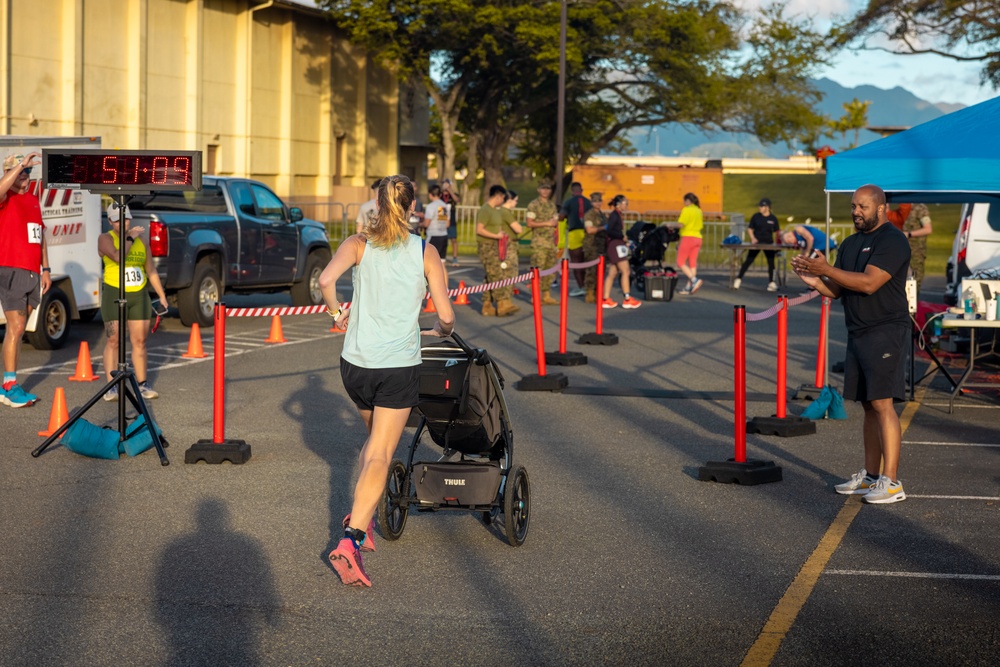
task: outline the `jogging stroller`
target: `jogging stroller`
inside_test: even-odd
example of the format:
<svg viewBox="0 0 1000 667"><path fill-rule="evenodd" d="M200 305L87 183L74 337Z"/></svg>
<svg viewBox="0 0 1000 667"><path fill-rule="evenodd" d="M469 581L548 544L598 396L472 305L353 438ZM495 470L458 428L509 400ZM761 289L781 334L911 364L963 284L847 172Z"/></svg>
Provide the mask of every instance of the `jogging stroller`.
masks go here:
<svg viewBox="0 0 1000 667"><path fill-rule="evenodd" d="M402 535L411 506L420 511L462 510L477 513L488 527L503 513L507 541L514 546L521 546L529 528L530 488L527 472L523 466L513 464L513 446L509 415L503 394L504 379L497 365L485 350L471 348L454 332L449 340L442 340L423 345L418 406L419 422L405 462L394 458L389 467L386 491L379 504L377 514L380 531L386 539L395 540ZM438 460L414 460L425 430L434 445L443 450Z"/></svg>
<svg viewBox="0 0 1000 667"><path fill-rule="evenodd" d="M629 262L632 281L637 292L644 292L646 274L653 273L660 275L667 273L673 273L673 267L663 267L662 261L669 243L679 241L679 233L677 229L663 225L658 226L653 223L638 221L629 228L626 234L629 240L632 251ZM656 263L652 267L649 263Z"/></svg>

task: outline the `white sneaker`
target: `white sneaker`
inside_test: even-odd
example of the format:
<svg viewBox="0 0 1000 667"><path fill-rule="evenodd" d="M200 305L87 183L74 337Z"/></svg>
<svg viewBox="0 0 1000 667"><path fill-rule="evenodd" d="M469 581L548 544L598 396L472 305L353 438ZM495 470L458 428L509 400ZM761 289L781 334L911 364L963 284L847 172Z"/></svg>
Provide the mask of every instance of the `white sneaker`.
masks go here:
<svg viewBox="0 0 1000 667"><path fill-rule="evenodd" d="M778 287L776 283L772 281L768 283L767 288L766 288L768 292L773 292L777 291Z"/></svg>
<svg viewBox="0 0 1000 667"><path fill-rule="evenodd" d="M586 290L582 288L576 288L569 291L567 296L574 297L585 296Z"/></svg>
<svg viewBox="0 0 1000 667"><path fill-rule="evenodd" d="M742 282L741 278L736 278L734 281L732 286L734 290L736 290L740 289Z"/></svg>
<svg viewBox="0 0 1000 667"><path fill-rule="evenodd" d="M892 481L889 477L882 475L878 480L870 489L863 499L866 503L877 504L886 504L898 502L906 499L906 495L900 481Z"/></svg>
<svg viewBox="0 0 1000 667"><path fill-rule="evenodd" d="M839 494L845 495L860 494L867 494L879 479L868 474L866 469L862 468L859 472L854 474L849 480L835 486L835 491Z"/></svg>

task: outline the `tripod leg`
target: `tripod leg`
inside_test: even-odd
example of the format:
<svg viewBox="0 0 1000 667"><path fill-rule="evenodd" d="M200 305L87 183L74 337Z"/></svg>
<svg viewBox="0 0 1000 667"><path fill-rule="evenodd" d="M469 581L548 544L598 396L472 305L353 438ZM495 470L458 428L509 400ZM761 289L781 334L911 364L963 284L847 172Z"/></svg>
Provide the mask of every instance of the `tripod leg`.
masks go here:
<svg viewBox="0 0 1000 667"><path fill-rule="evenodd" d="M151 415L141 395L140 389L134 373L129 372L127 376L132 393L129 396L129 400L138 413L142 415L145 421L145 426L148 430L161 463L164 466L169 465L169 461L165 453L160 437L156 432Z"/></svg>
<svg viewBox="0 0 1000 667"><path fill-rule="evenodd" d="M80 408L73 412L69 419L40 445L36 449L31 452L32 457L37 458L52 444L57 440L77 421L91 408L113 387L118 383L117 378L112 380L99 391Z"/></svg>

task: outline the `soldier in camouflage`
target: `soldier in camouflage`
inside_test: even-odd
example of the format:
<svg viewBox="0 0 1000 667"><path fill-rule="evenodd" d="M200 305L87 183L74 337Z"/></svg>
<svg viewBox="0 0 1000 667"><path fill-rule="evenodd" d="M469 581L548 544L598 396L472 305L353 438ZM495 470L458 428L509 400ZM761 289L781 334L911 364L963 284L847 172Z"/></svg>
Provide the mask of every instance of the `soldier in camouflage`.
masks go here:
<svg viewBox="0 0 1000 667"><path fill-rule="evenodd" d="M520 232L515 232L514 225L518 223L514 211L518 203L518 194L513 190L508 190L506 200L500 209L503 225L503 231L507 236L509 240L507 245L505 257L501 259L501 267L504 271L504 278L511 279L517 277L519 270L519 256ZM514 293L518 293L516 284L510 287Z"/></svg>
<svg viewBox="0 0 1000 667"><path fill-rule="evenodd" d="M593 207L584 214L584 227L586 234L583 241L584 262L588 262L596 259L605 252L606 239L605 232L607 221L605 214L601 211L602 199L602 193L594 192L589 196ZM586 292L585 297L585 303L596 303L596 287L597 265L586 269L584 288Z"/></svg>
<svg viewBox="0 0 1000 667"><path fill-rule="evenodd" d="M499 240L504 234L502 216L499 208L506 198L507 192L503 186L495 185L489 189L489 197L477 213L476 227L478 255L483 264L487 283L497 282L505 278L499 255ZM511 301L512 287L507 286L496 288L483 294L482 316L506 316L515 314L520 309ZM511 226L518 234L521 230L520 225L515 222Z"/></svg>
<svg viewBox="0 0 1000 667"><path fill-rule="evenodd" d="M558 210L552 199L552 184L544 182L539 184L538 190L539 196L528 204L526 216L526 223L531 232L531 265L543 271L555 265L558 257L557 242ZM542 305L558 305L559 301L549 293L555 276L549 275L541 278L540 288Z"/></svg>
<svg viewBox="0 0 1000 667"><path fill-rule="evenodd" d="M924 275L927 238L932 232L932 223L927 206L923 204L914 204L903 224L902 229L909 241L911 252L910 266L916 283L918 296Z"/></svg>

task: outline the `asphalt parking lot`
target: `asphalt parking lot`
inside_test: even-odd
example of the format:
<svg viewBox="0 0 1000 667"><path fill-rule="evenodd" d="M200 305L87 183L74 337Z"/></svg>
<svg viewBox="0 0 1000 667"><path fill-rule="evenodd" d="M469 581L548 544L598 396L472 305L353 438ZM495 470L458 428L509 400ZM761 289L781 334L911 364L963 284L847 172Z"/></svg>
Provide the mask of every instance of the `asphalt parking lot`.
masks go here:
<svg viewBox="0 0 1000 667"><path fill-rule="evenodd" d="M183 450L212 434L212 359L184 360L189 331L172 318L150 340L151 379L162 397L148 403L168 439L171 465L162 468L152 452L119 461L92 460L54 446L35 460L56 387L64 387L71 412L97 391L99 383L70 383L80 342L88 341L96 365L103 342L100 322L78 326L63 351L22 350L20 382L44 401L29 409L0 409L3 437L0 446L0 663L7 665L213 664L548 665L849 665L868 660L911 665L994 665L1000 642L1000 578L998 393L989 390L960 397L952 414L940 372L916 386L917 401L899 405L905 430L901 474L909 500L890 506L869 506L834 493L831 486L861 467L861 409L848 403L848 420L818 422L816 435L793 438L747 435L748 454L782 466L782 482L751 487L697 481L698 466L733 455L733 304L759 313L776 302L757 280L731 292L719 273L695 296L605 312L605 330L619 334L618 346L584 347L572 342L595 327L592 307L575 298L569 308L569 348L586 353L589 364L565 369L570 388L564 393L517 392L511 384L536 370L532 316L523 293L521 314L501 320L480 318L477 304L457 307L459 332L497 357L508 383L505 393L513 422L516 462L526 466L532 484L531 526L524 546L516 549L470 514L411 514L401 540L376 539L377 552L364 560L373 589L343 587L324 558L340 534L363 428L338 378L340 341L324 315L283 319L286 344L265 344L271 320L240 318L227 322L227 437L247 440L254 454L246 465L184 465ZM747 324L747 415L774 413L775 318ZM788 384L791 389L814 379L820 306L817 298L789 312ZM843 358L845 335L841 308L833 306L830 359ZM115 424L117 405L101 401L87 414L90 422ZM545 308L547 349L556 350L557 308ZM451 277L477 283L482 273L470 264ZM204 347L211 356L212 332L204 331ZM807 404L789 401L791 415Z"/></svg>

